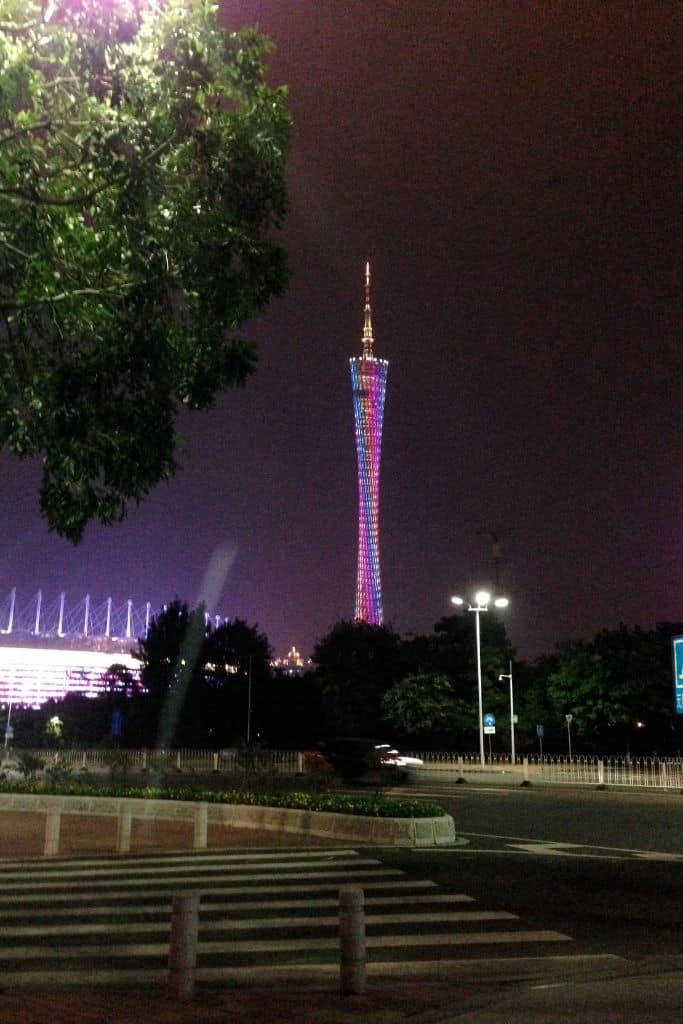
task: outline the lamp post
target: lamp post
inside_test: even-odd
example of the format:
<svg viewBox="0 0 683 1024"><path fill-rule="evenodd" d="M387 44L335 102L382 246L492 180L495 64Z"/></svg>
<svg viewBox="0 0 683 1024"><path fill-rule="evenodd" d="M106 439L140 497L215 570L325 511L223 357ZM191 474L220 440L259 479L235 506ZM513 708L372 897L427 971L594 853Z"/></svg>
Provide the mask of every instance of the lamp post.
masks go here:
<svg viewBox="0 0 683 1024"><path fill-rule="evenodd" d="M481 767L485 767L482 688L481 655L480 613L488 612L491 600L495 608L505 608L510 603L507 597L497 597L493 599L491 594L485 590L478 590L474 596L474 604L468 603L467 610L475 615L478 700L480 761ZM465 603L462 597L454 596L450 599L454 605L461 606Z"/></svg>
<svg viewBox="0 0 683 1024"><path fill-rule="evenodd" d="M509 672L500 674L499 681L505 679L509 680L510 700L510 725L511 747L511 763L513 767L516 763L515 744L515 734L514 730L515 718L514 711L513 688L512 663L510 660L509 665Z"/></svg>

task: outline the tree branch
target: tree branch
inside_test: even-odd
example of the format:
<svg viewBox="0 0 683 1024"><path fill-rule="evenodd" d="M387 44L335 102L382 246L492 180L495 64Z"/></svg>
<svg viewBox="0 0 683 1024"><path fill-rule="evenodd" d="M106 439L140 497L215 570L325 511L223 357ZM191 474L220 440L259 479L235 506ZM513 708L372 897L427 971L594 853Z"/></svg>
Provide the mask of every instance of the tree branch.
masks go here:
<svg viewBox="0 0 683 1024"><path fill-rule="evenodd" d="M75 297L117 298L121 299L125 297L124 293L121 288L112 286L107 288L87 288L77 289L52 295L41 296L31 300L22 301L0 298L0 310L18 310L31 308L40 305L47 305L57 303ZM126 287L132 287L134 282L130 282Z"/></svg>

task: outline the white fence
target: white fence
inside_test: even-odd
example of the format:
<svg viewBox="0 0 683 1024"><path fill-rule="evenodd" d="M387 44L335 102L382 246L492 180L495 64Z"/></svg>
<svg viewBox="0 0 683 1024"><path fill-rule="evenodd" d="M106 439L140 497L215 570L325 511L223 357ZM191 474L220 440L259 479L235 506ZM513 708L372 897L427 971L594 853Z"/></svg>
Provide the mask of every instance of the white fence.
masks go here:
<svg viewBox="0 0 683 1024"><path fill-rule="evenodd" d="M296 751L245 750L229 749L219 751L186 749L170 750L152 750L102 749L98 748L85 750L13 750L9 760L16 761L21 755L31 754L43 761L46 768L58 766L75 772L99 772L125 768L131 772L155 771L188 774L239 771L266 771L285 774L303 771L303 755Z"/></svg>
<svg viewBox="0 0 683 1024"><path fill-rule="evenodd" d="M440 779L444 781L476 773L505 780L596 786L600 785L683 790L683 758L595 756L531 756L519 758L514 766L508 754L494 755L482 768L478 754L447 752L417 752L413 754L425 763L417 772L423 781ZM101 772L125 768L132 772L174 772L187 775L215 772L224 773L246 771L294 774L306 771L306 758L302 752L287 750L248 750L230 749L219 751L186 749L172 750L98 749L84 750L53 750L10 751L8 759L15 762L20 753L31 753L44 762L46 768L61 766L76 773Z"/></svg>
<svg viewBox="0 0 683 1024"><path fill-rule="evenodd" d="M419 757L424 761L423 773L435 776L456 773L463 775L473 772L500 773L518 773L521 780L586 785L603 785L669 789L683 789L683 758L647 757L591 756L533 755L517 759L513 766L509 755L494 755L482 768L478 754L460 754L452 752L418 752L413 755Z"/></svg>

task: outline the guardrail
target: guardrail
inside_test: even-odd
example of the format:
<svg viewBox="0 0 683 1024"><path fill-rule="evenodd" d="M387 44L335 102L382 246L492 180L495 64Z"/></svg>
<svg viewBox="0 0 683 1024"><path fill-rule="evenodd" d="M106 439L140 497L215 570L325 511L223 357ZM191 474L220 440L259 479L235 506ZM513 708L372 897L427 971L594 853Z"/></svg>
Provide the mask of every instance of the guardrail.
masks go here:
<svg viewBox="0 0 683 1024"><path fill-rule="evenodd" d="M421 758L424 763L422 771L438 773L455 772L463 774L474 771L514 771L519 773L523 780L590 785L604 785L661 789L683 789L683 759L664 757L640 757L585 755L531 755L518 758L513 766L509 755L496 755L487 759L483 769L478 754L447 752L414 752L413 756Z"/></svg>
<svg viewBox="0 0 683 1024"><path fill-rule="evenodd" d="M487 759L483 769L478 754L447 751L419 751L410 753L422 760L424 773L465 775L470 772L517 772L523 781L650 788L655 789L683 789L683 758L577 755L531 755L516 759L514 766L509 755L499 754ZM191 749L153 750L99 749L83 750L49 750L11 751L8 758L14 762L21 753L31 754L43 761L46 769L61 767L76 773L118 771L194 774L248 771L282 774L303 774L307 769L306 759L302 751L284 750L227 749L219 751Z"/></svg>
<svg viewBox="0 0 683 1024"><path fill-rule="evenodd" d="M63 749L55 750L38 749L24 750L12 750L8 757L13 762L23 754L33 755L41 760L47 769L59 767L76 772L101 772L126 769L131 772L176 772L186 774L199 774L212 772L253 771L274 772L280 774L304 772L304 761L302 752L288 750L228 749L217 751L194 749L161 750L155 749L132 750L121 748L109 749L98 748L82 750Z"/></svg>

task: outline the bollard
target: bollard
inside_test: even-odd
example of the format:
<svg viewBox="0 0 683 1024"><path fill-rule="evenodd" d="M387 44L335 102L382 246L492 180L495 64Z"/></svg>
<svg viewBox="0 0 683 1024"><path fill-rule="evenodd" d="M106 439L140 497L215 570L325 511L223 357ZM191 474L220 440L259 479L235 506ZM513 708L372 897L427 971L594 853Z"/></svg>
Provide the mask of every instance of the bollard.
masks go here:
<svg viewBox="0 0 683 1024"><path fill-rule="evenodd" d="M303 752L298 751L297 754L297 768L296 770L298 775L302 775L304 772L304 759Z"/></svg>
<svg viewBox="0 0 683 1024"><path fill-rule="evenodd" d="M364 898L363 888L345 887L340 890L339 926L340 942L340 990L342 995L363 995L366 989L366 948Z"/></svg>
<svg viewBox="0 0 683 1024"><path fill-rule="evenodd" d="M172 901L171 930L170 935L168 967L168 983L171 995L180 1000L191 1000L194 993L198 940L199 911L200 893L188 893L175 895Z"/></svg>
<svg viewBox="0 0 683 1024"><path fill-rule="evenodd" d="M604 774L605 776L604 767L604 761L600 761L598 764L598 786L603 787L605 781Z"/></svg>
<svg viewBox="0 0 683 1024"><path fill-rule="evenodd" d="M528 756L523 756L523 783L528 785L530 781L529 772L529 763Z"/></svg>
<svg viewBox="0 0 683 1024"><path fill-rule="evenodd" d="M46 812L44 844L44 857L56 856L59 852L61 817L61 810L51 810Z"/></svg>
<svg viewBox="0 0 683 1024"><path fill-rule="evenodd" d="M219 756L218 752L214 752L213 757L213 772L218 772L219 768Z"/></svg>
<svg viewBox="0 0 683 1024"><path fill-rule="evenodd" d="M193 849L207 849L208 808L208 804L205 802L198 802L195 807Z"/></svg>
<svg viewBox="0 0 683 1024"><path fill-rule="evenodd" d="M130 852L131 844L132 812L132 808L130 804L122 804L120 808L117 824L117 853L122 854Z"/></svg>

